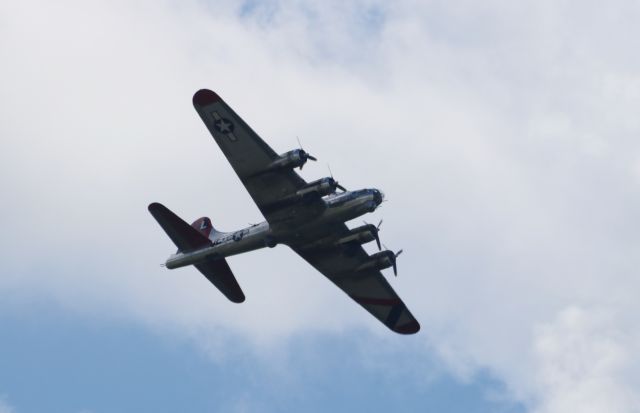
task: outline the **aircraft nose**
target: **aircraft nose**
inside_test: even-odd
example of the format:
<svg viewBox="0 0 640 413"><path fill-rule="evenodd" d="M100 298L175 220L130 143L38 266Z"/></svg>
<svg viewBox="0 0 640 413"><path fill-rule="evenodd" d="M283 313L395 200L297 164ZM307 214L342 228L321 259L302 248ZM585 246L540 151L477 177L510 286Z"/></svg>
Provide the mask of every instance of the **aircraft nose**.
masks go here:
<svg viewBox="0 0 640 413"><path fill-rule="evenodd" d="M379 205L382 203L382 202L384 198L384 194L380 191L376 189L374 191L374 200L378 206Z"/></svg>

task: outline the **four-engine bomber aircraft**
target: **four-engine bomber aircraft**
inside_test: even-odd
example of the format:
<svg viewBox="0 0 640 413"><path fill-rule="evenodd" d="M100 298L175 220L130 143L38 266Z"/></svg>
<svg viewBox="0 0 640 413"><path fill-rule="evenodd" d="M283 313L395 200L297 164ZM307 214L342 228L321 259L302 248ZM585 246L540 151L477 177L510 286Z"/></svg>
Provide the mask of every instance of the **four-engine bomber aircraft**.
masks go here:
<svg viewBox="0 0 640 413"><path fill-rule="evenodd" d="M203 89L194 94L193 105L267 221L230 233L220 232L214 229L209 218L200 218L190 225L159 203L153 203L147 208L178 248L177 252L168 258L165 265L170 269L193 265L230 300L237 303L243 302L245 297L225 259L230 256L265 247L274 247L280 243L287 245L341 289L350 297L393 331L403 334L412 334L419 331L420 325L379 271L391 267L397 275L396 259L399 254L386 250L369 256L361 245L375 240L380 250L379 226L368 224L349 230L345 222L375 210L383 200L383 193L376 189L346 190L330 176L308 183L293 170L314 158L302 149L296 149L278 156L215 92Z"/></svg>

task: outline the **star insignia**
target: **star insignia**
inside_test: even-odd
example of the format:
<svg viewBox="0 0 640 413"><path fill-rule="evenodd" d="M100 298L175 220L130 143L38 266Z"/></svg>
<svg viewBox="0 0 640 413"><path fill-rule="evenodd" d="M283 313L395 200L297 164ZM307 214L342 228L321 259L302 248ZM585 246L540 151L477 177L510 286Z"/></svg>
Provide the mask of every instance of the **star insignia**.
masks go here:
<svg viewBox="0 0 640 413"><path fill-rule="evenodd" d="M227 119L223 118L222 118L214 122L214 124L215 128L221 133L225 133L225 134L233 132L234 126L232 122Z"/></svg>

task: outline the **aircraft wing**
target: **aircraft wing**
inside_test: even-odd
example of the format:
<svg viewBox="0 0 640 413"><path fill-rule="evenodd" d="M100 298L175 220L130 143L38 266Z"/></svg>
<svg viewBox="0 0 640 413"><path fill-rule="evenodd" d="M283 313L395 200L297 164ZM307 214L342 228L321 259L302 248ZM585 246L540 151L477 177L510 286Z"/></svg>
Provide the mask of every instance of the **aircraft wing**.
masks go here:
<svg viewBox="0 0 640 413"><path fill-rule="evenodd" d="M272 162L278 158L278 154L269 146L214 92L203 88L193 95L193 103L196 110L256 204L268 222L272 225L280 223L294 216L298 219L304 219L304 214L312 213L323 205L319 198L306 203L304 207L292 214L290 209L297 206L282 202L304 187L306 183L300 176L291 169L267 170Z"/></svg>
<svg viewBox="0 0 640 413"><path fill-rule="evenodd" d="M393 331L402 334L413 334L419 331L420 325L384 277L379 270L370 270L356 271L355 269L367 260L369 256L360 244L342 246L338 245L312 246L293 246L292 249L341 289L351 298ZM348 232L346 225L342 224L338 232Z"/></svg>

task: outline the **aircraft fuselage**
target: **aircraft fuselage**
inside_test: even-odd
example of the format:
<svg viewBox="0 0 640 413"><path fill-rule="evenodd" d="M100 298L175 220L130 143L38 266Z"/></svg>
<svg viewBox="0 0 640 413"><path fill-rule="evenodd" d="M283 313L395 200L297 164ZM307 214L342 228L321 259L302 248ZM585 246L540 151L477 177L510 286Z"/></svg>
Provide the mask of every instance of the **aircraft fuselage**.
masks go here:
<svg viewBox="0 0 640 413"><path fill-rule="evenodd" d="M317 217L294 227L284 225L271 227L266 221L232 232L220 232L212 231L210 235L211 245L189 252L180 252L169 257L165 264L167 268L172 269L199 263L207 259L223 258L266 247L275 247L278 243L293 245L303 240L300 238L303 233L305 238L312 237L321 237L331 229L331 224L345 222L374 211L383 202L383 195L378 189L363 189L355 191L348 191L336 194L332 194L323 198L325 208Z"/></svg>

